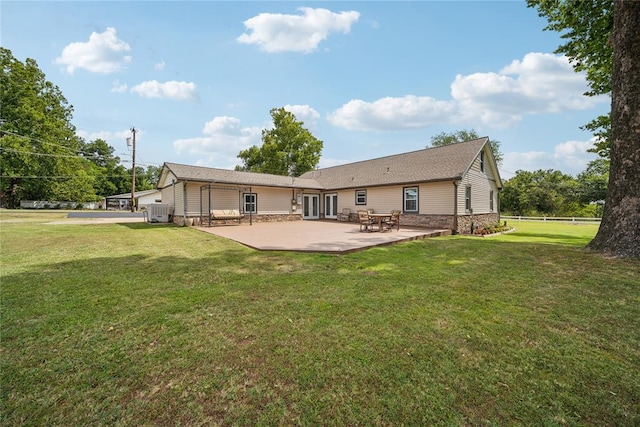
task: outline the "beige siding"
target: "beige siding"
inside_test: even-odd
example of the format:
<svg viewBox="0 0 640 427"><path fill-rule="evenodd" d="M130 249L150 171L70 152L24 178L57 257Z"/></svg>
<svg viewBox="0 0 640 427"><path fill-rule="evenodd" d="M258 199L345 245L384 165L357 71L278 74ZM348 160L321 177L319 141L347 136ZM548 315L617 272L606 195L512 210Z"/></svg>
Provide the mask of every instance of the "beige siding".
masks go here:
<svg viewBox="0 0 640 427"><path fill-rule="evenodd" d="M390 187L379 187L363 189L358 190L366 190L366 205L356 205L355 200L356 189L337 191L338 197L338 212L341 212L343 208L349 208L353 213L363 209L372 209L376 212L388 212L395 209L402 209L402 187L398 186Z"/></svg>
<svg viewBox="0 0 640 427"><path fill-rule="evenodd" d="M355 205L355 194L356 190L346 190L338 191L338 212L345 208L349 208L353 212L362 209L372 209L376 212L388 212L392 210L403 210L404 186L390 186L386 187L367 188L367 205ZM444 182L440 183L430 183L418 185L419 191L419 214L453 214L454 196L454 185L450 182Z"/></svg>
<svg viewBox="0 0 640 427"><path fill-rule="evenodd" d="M460 184L458 191L458 208L459 214L470 213L465 210L465 194L467 186L471 186L471 203L474 214L480 214L489 213L497 211L497 188L494 180L489 180L485 174L482 173L478 170L471 170L465 177ZM494 190L494 210L490 211L490 191Z"/></svg>
<svg viewBox="0 0 640 427"><path fill-rule="evenodd" d="M200 191L200 187L207 184L191 182L187 184L187 197L188 203L187 216L199 216L201 211L206 212L212 209L244 209L243 194L250 190L236 189L232 189L212 188L210 192L206 188ZM291 212L293 194L291 189L262 187L252 187L251 192L257 194L257 214L287 214ZM179 192L176 188L176 196Z"/></svg>
<svg viewBox="0 0 640 427"><path fill-rule="evenodd" d="M355 201L355 190L342 190L335 192L338 196L338 212L342 212L342 209L347 208L351 209L351 212L355 213L359 209L365 209L368 207L360 205L356 206Z"/></svg>
<svg viewBox="0 0 640 427"><path fill-rule="evenodd" d="M165 203L171 205L169 206L174 206L174 194L173 196L174 191L173 186L168 186L170 187L166 187L161 190L161 198L164 204Z"/></svg>
<svg viewBox="0 0 640 427"><path fill-rule="evenodd" d="M419 214L440 215L450 215L454 213L454 208L455 188L452 182L440 182L425 184L419 186Z"/></svg>
<svg viewBox="0 0 640 427"><path fill-rule="evenodd" d="M158 183L163 185L163 188L169 187L171 186L173 182L177 182L178 181L176 176L171 172L168 172L164 182Z"/></svg>
<svg viewBox="0 0 640 427"><path fill-rule="evenodd" d="M261 215L268 214L287 214L291 212L292 204L292 200L295 196L291 189L285 189L262 187L252 188L252 192L257 194L257 213Z"/></svg>
<svg viewBox="0 0 640 427"><path fill-rule="evenodd" d="M180 216L184 215L184 199L183 195L184 183L180 182L175 184L175 190L174 213L175 216Z"/></svg>
<svg viewBox="0 0 640 427"><path fill-rule="evenodd" d="M367 208L373 208L375 212L389 212L392 210L402 210L403 191L401 186L392 186L388 187L382 187L372 188L367 191Z"/></svg>

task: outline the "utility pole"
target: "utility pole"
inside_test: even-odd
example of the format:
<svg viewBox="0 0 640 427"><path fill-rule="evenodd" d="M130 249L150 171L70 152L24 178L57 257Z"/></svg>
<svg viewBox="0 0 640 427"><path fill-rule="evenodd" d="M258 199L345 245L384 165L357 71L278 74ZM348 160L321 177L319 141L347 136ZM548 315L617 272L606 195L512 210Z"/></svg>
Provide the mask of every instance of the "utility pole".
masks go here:
<svg viewBox="0 0 640 427"><path fill-rule="evenodd" d="M135 164L136 142L136 134L137 132L134 126L130 129L132 133L132 176L131 197L131 201L130 205L131 209L131 212L135 212L135 188L136 168Z"/></svg>

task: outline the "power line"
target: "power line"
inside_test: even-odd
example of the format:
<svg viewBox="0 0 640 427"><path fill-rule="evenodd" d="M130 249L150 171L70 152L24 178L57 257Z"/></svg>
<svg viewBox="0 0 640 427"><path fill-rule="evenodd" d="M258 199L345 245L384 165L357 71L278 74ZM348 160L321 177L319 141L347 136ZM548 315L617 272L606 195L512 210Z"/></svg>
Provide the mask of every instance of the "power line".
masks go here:
<svg viewBox="0 0 640 427"><path fill-rule="evenodd" d="M0 175L0 178L9 178L42 179L69 179L78 178L78 175L68 176L51 176L29 175ZM96 176L92 175L91 178L124 178L129 179L129 173L125 176L121 175L100 175Z"/></svg>
<svg viewBox="0 0 640 427"><path fill-rule="evenodd" d="M95 157L95 153L89 153L66 146L62 144L49 141L45 141L34 137L22 135L14 132L4 130L0 130L0 132L21 138L30 140L38 142L42 144L46 144L60 147L71 152L79 154L83 154L90 157Z"/></svg>

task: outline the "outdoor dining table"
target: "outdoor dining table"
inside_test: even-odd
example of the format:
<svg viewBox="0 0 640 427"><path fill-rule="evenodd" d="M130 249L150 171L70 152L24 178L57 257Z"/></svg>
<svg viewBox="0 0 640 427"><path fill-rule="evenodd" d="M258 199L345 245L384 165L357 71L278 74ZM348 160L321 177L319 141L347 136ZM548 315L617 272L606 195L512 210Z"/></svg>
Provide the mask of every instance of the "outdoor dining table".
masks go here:
<svg viewBox="0 0 640 427"><path fill-rule="evenodd" d="M383 229L382 225L384 221L388 220L392 217L391 213L372 213L368 215L371 218L377 220L378 224L378 230L376 231L382 231Z"/></svg>

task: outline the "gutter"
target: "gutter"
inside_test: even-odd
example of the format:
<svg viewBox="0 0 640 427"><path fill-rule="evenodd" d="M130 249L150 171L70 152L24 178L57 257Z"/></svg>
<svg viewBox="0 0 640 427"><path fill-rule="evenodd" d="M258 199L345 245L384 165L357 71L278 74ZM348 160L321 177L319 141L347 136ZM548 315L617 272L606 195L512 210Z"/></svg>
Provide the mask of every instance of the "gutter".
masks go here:
<svg viewBox="0 0 640 427"><path fill-rule="evenodd" d="M458 188L461 181L453 181L454 189L454 226L453 235L458 234Z"/></svg>

